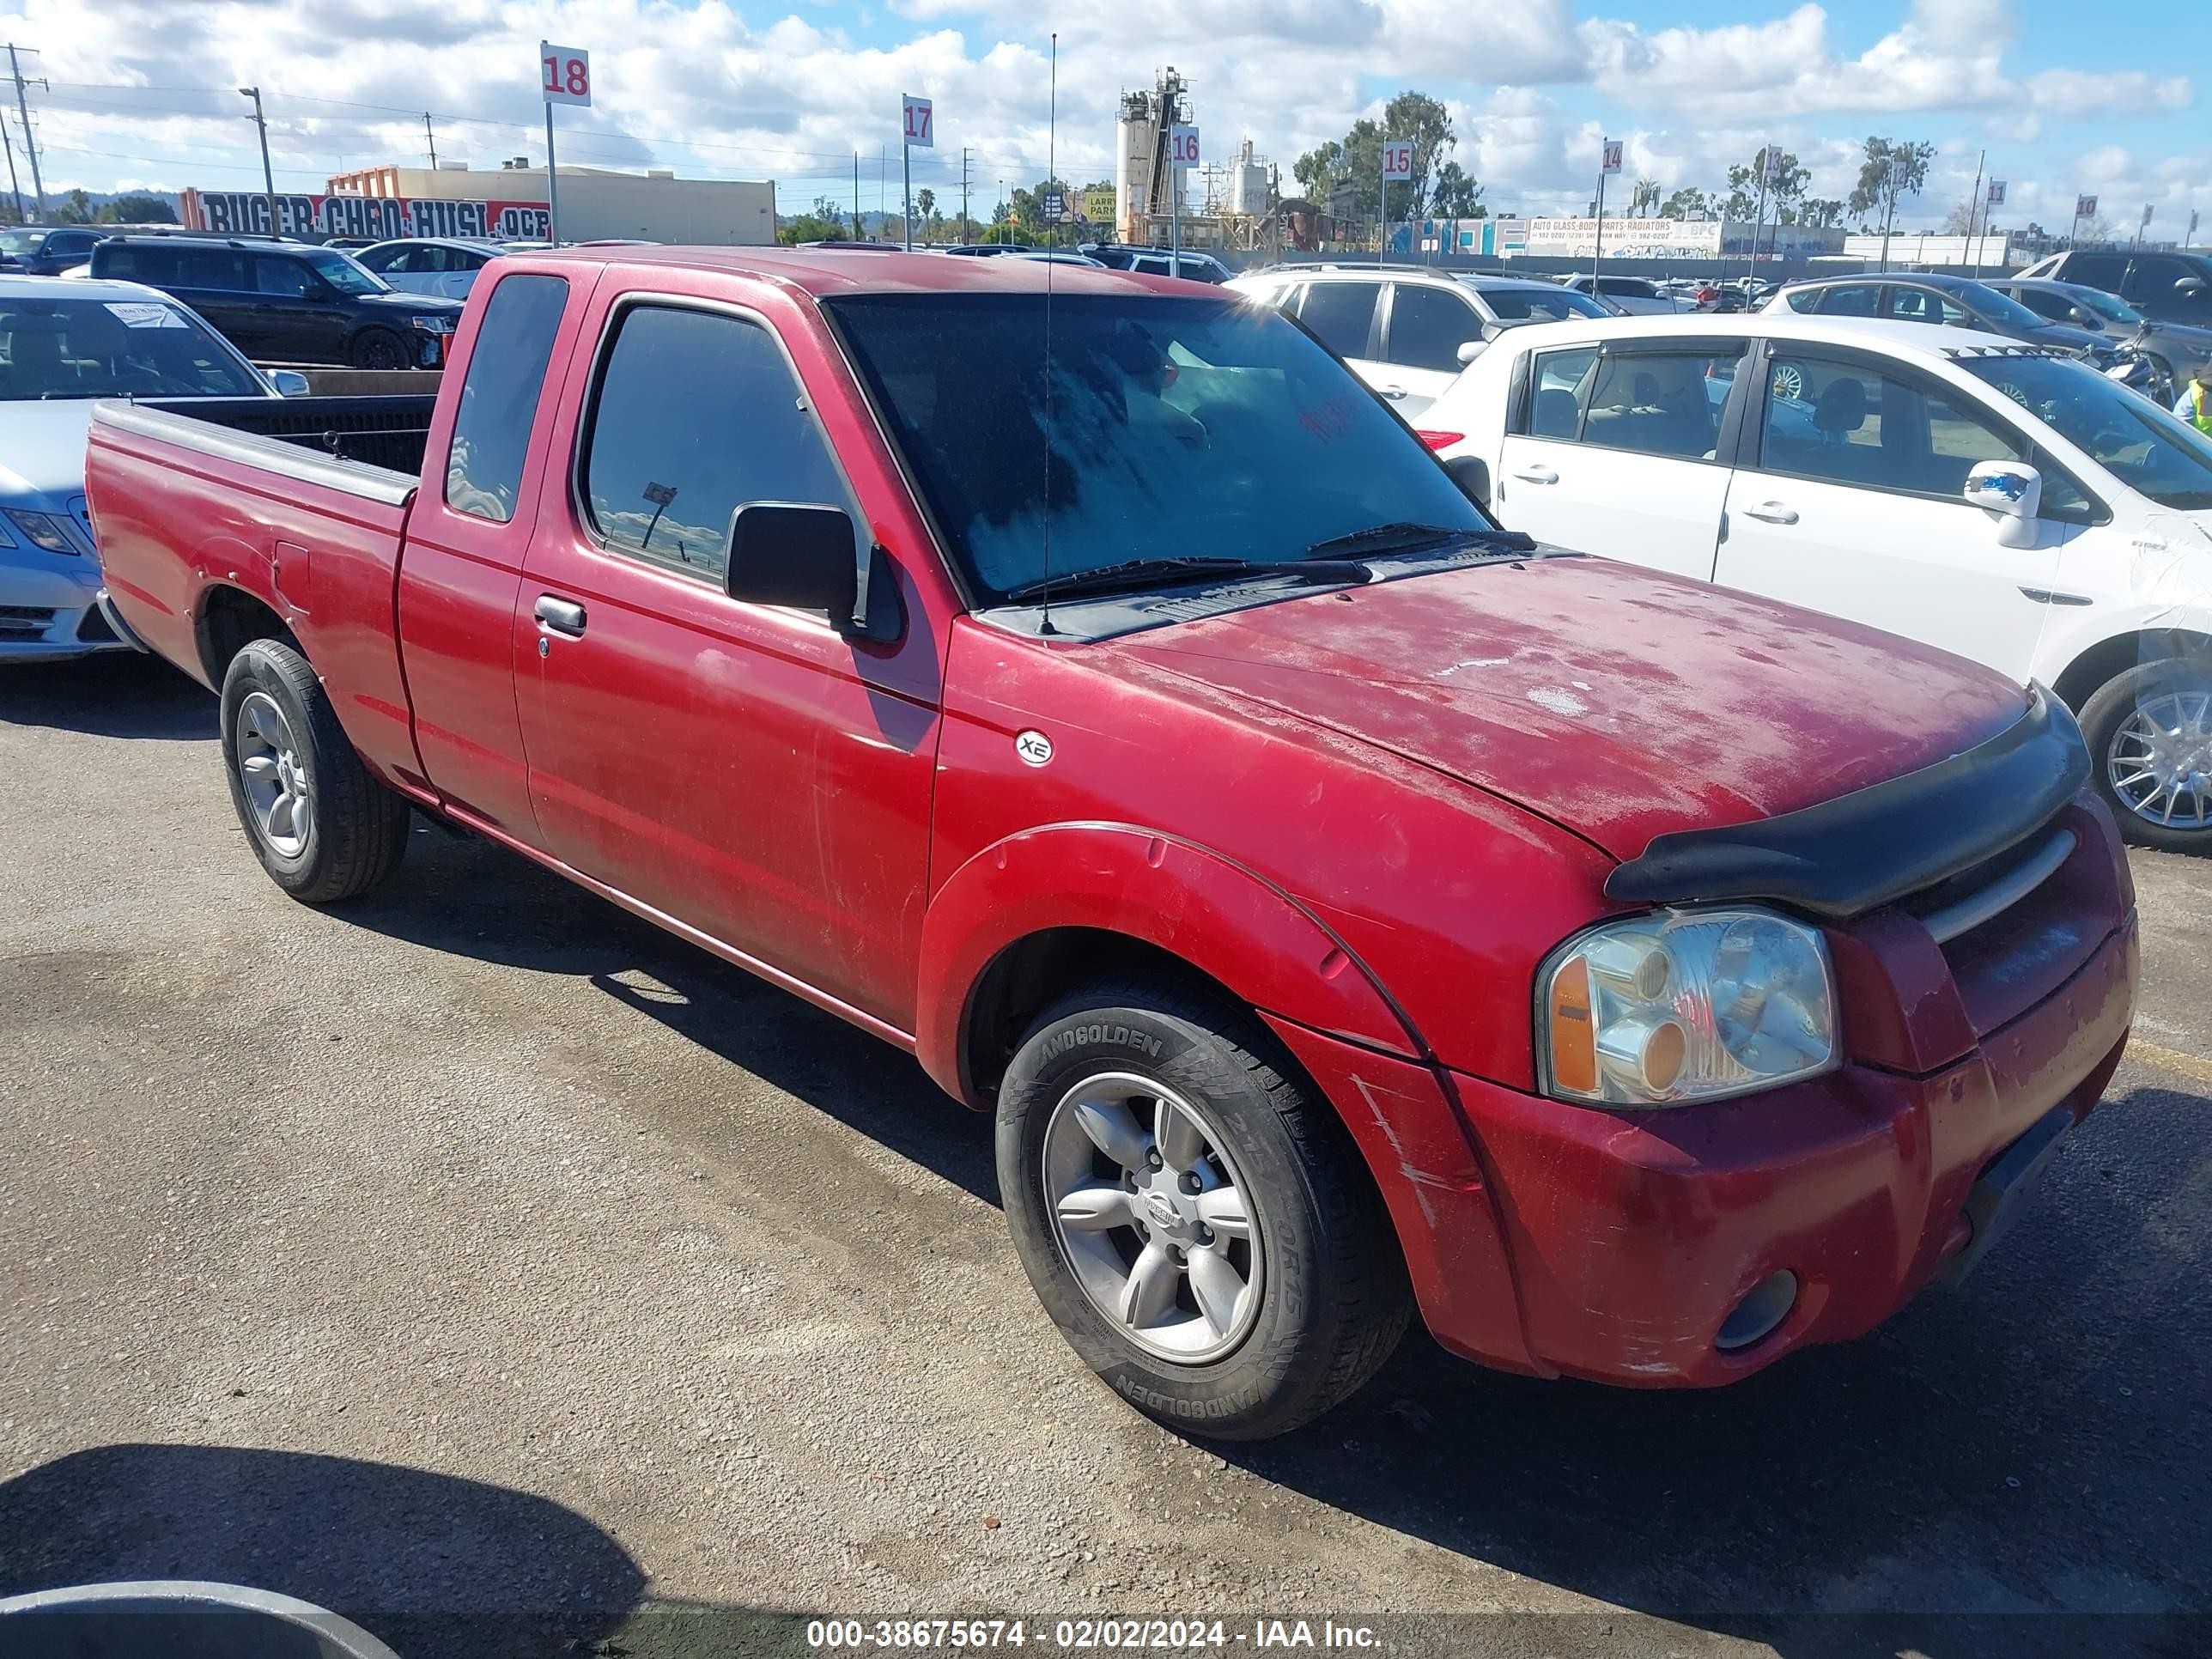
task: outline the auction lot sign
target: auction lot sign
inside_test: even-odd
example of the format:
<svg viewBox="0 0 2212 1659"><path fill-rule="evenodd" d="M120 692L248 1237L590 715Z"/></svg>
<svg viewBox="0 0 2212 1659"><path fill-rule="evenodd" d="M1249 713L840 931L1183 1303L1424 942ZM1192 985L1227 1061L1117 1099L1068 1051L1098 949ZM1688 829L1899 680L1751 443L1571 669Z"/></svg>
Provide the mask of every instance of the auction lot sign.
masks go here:
<svg viewBox="0 0 2212 1659"><path fill-rule="evenodd" d="M214 234L280 234L305 238L345 236L386 240L404 237L452 237L501 240L549 240L550 232L550 211L545 202L388 198L337 194L280 194L275 198L278 223L270 226L267 198L261 192L184 191L181 198L185 228Z"/></svg>

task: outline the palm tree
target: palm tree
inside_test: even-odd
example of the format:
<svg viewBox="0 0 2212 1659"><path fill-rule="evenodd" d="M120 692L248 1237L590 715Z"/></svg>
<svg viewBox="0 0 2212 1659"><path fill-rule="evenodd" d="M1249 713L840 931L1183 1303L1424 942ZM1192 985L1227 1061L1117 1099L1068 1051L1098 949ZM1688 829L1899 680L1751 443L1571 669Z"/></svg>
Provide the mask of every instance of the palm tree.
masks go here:
<svg viewBox="0 0 2212 1659"><path fill-rule="evenodd" d="M1638 216L1643 216L1647 210L1656 210L1661 200L1661 187L1657 180L1646 178L1638 179L1633 186L1632 197L1632 211Z"/></svg>

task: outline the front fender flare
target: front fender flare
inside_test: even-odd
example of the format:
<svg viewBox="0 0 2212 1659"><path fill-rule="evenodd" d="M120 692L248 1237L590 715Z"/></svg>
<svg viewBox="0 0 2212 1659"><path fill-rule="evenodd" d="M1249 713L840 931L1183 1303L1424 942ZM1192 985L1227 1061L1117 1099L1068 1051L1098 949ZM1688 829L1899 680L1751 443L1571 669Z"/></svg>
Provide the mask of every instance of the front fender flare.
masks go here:
<svg viewBox="0 0 2212 1659"><path fill-rule="evenodd" d="M917 1054L929 1075L957 1097L975 1102L976 1093L962 1062L973 994L992 962L1008 946L1054 927L1085 927L1120 934L1157 946L1214 979L1255 1009L1376 1049L1425 1060L1427 1049L1409 1019L1334 932L1307 907L1256 872L1197 844L1139 826L1078 821L1027 829L980 850L939 886L923 922L915 1029Z"/></svg>

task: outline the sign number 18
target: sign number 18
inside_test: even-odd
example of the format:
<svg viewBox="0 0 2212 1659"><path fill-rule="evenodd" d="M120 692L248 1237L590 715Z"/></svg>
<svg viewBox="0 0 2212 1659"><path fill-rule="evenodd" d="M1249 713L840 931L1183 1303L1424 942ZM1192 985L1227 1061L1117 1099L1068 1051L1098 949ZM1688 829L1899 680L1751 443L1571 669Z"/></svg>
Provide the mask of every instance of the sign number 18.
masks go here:
<svg viewBox="0 0 2212 1659"><path fill-rule="evenodd" d="M587 106L591 104L591 79L588 53L581 50L540 45L541 93L544 102Z"/></svg>

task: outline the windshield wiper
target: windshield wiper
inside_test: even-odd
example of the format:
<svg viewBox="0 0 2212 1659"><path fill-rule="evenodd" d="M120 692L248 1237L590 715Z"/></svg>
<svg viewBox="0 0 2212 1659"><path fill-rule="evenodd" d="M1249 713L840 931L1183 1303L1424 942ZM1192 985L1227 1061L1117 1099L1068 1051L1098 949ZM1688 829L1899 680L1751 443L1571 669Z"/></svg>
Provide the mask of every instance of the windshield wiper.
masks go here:
<svg viewBox="0 0 2212 1659"><path fill-rule="evenodd" d="M1413 521L1392 521L1313 543L1307 550L1310 554L1350 553L1358 549L1364 557L1425 547L1448 540L1478 540L1506 551L1524 552L1534 550L1534 540L1522 532L1480 527L1456 527Z"/></svg>
<svg viewBox="0 0 2212 1659"><path fill-rule="evenodd" d="M1267 562L1220 556L1184 556L1138 558L1112 565L1032 580L1004 591L1005 599L1019 602L1044 597L1105 592L1206 577L1250 574L1287 576L1306 580L1365 583L1372 574L1357 561L1319 559Z"/></svg>

